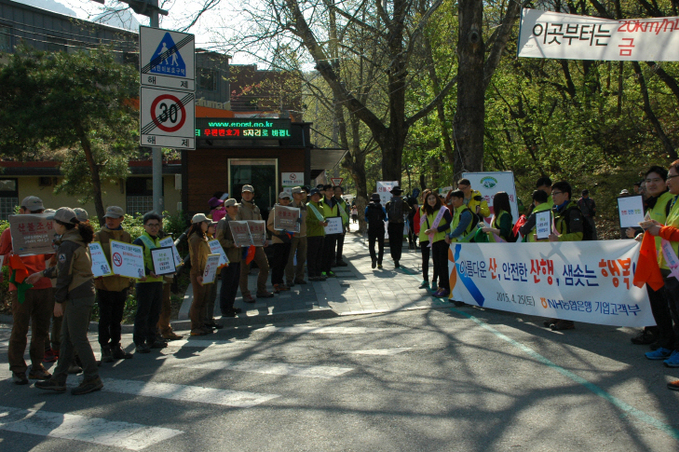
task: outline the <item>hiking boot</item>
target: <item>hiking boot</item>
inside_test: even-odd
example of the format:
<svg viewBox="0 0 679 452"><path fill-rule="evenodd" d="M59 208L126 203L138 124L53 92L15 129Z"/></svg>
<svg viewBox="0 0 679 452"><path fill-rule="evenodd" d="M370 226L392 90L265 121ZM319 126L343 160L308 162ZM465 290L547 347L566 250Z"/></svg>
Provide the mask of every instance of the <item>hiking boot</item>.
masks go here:
<svg viewBox="0 0 679 452"><path fill-rule="evenodd" d="M424 280L423 280L418 288L421 289L429 289L430 286L428 281Z"/></svg>
<svg viewBox="0 0 679 452"><path fill-rule="evenodd" d="M274 284L273 287L273 293L275 294L279 293L285 289L282 289L282 285L280 284ZM259 295L258 296L259 298Z"/></svg>
<svg viewBox="0 0 679 452"><path fill-rule="evenodd" d="M135 347L135 353L150 353L151 349L150 348L147 344L143 343L141 344L136 344Z"/></svg>
<svg viewBox="0 0 679 452"><path fill-rule="evenodd" d="M679 380L675 380L667 384L667 388L671 390L679 391Z"/></svg>
<svg viewBox="0 0 679 452"><path fill-rule="evenodd" d="M40 366L40 368L34 369L32 367L28 375L28 378L34 380L48 380L53 375L47 371L44 367Z"/></svg>
<svg viewBox="0 0 679 452"><path fill-rule="evenodd" d="M27 377L25 372L13 372L12 378L13 382L17 385L25 385L29 383L29 381Z"/></svg>
<svg viewBox="0 0 679 452"><path fill-rule="evenodd" d="M71 392L72 395L80 395L89 393L100 390L104 387L101 377L97 376L89 379L83 379L83 380L78 387L72 389Z"/></svg>
<svg viewBox="0 0 679 452"><path fill-rule="evenodd" d="M676 351L673 351L669 358L663 361L663 362L666 367L673 368L679 368L679 351L674 350Z"/></svg>
<svg viewBox="0 0 679 452"><path fill-rule="evenodd" d="M163 339L172 341L173 340L179 340L183 338L183 336L177 334L172 331L165 333L162 336Z"/></svg>
<svg viewBox="0 0 679 452"><path fill-rule="evenodd" d="M636 336L630 339L633 344L640 345L649 345L653 343L657 340L657 334L651 330L647 329L644 329Z"/></svg>
<svg viewBox="0 0 679 452"><path fill-rule="evenodd" d="M61 381L53 377L43 381L38 381L35 383L35 387L40 389L56 391L57 392L66 392L66 386L65 381Z"/></svg>
<svg viewBox="0 0 679 452"><path fill-rule="evenodd" d="M110 363L114 361L114 359L112 355L111 347L108 345L106 345L101 347L101 362L104 363Z"/></svg>
<svg viewBox="0 0 679 452"><path fill-rule="evenodd" d="M664 347L660 347L654 351L648 352L645 353L646 358L650 360L665 360L669 358L673 353L673 351Z"/></svg>
<svg viewBox="0 0 679 452"><path fill-rule="evenodd" d="M252 295L248 294L243 296L243 301L246 303L255 303L256 301L256 300Z"/></svg>
<svg viewBox="0 0 679 452"><path fill-rule="evenodd" d="M149 344L148 344L150 348L155 349L160 349L165 348L169 345L168 344L166 341L162 340L155 340L155 341Z"/></svg>
<svg viewBox="0 0 679 452"><path fill-rule="evenodd" d="M131 359L133 358L133 354L125 351L125 349L124 351L118 343L116 346L111 347L111 352L112 358L116 360Z"/></svg>

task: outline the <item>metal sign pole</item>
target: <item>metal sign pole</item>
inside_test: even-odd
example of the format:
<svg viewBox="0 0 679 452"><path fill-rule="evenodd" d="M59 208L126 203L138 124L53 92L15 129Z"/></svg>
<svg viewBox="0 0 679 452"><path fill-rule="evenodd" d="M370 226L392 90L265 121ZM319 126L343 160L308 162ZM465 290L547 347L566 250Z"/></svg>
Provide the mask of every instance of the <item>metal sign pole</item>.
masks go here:
<svg viewBox="0 0 679 452"><path fill-rule="evenodd" d="M162 215L164 209L163 188L162 165L162 155L161 148L154 146L152 149L152 170L153 192L153 210L157 213ZM153 28L159 28L159 23L158 0L150 0L151 5L154 7L149 15L150 19L150 26Z"/></svg>

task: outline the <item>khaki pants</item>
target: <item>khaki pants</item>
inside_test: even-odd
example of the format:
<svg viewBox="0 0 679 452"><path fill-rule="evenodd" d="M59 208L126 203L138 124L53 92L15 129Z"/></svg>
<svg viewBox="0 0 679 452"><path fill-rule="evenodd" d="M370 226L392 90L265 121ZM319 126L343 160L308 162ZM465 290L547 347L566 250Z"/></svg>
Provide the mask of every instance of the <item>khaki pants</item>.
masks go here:
<svg viewBox="0 0 679 452"><path fill-rule="evenodd" d="M24 356L26 347L28 330L30 325L32 333L30 347L30 356L33 367L39 370L42 366L42 360L45 354L45 344L49 337L50 320L54 309L53 288L31 289L25 292L25 301L19 304L16 290L11 292L13 320L12 329L8 349L8 361L12 372L26 373L27 367Z"/></svg>
<svg viewBox="0 0 679 452"><path fill-rule="evenodd" d="M255 255L253 260L257 265L259 269L259 274L257 280L257 294L262 294L267 292L266 285L269 273L269 265L263 247L256 247ZM241 263L239 286L240 285L241 294L245 297L250 295L250 292L248 288L248 277L251 265L246 265L244 259Z"/></svg>
<svg viewBox="0 0 679 452"><path fill-rule="evenodd" d="M293 237L292 239L289 257L285 270L285 276L287 284L294 283L294 280L304 280L304 269L307 253L307 237ZM296 266L294 265L295 251L297 254L297 262Z"/></svg>

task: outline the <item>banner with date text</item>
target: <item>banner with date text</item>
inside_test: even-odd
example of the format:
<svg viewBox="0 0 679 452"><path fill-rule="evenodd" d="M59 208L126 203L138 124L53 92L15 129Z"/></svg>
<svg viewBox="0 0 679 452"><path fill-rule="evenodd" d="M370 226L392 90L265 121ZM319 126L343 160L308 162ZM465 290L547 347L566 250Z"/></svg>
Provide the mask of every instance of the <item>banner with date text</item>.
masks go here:
<svg viewBox="0 0 679 452"><path fill-rule="evenodd" d="M597 324L634 327L655 326L646 289L633 286L633 278L641 244L632 240L606 241L515 243L452 243L449 249L449 271L452 299L487 308L552 318Z"/></svg>

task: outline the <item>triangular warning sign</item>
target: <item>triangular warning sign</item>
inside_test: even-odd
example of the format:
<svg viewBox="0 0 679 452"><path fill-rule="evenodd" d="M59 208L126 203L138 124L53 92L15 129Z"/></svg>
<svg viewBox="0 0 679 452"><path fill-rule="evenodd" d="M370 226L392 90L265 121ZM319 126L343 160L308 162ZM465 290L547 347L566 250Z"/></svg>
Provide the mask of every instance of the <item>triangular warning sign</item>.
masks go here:
<svg viewBox="0 0 679 452"><path fill-rule="evenodd" d="M150 63L151 67L150 72L163 75L171 75L175 76L186 77L186 65L169 32L166 32L151 59Z"/></svg>

